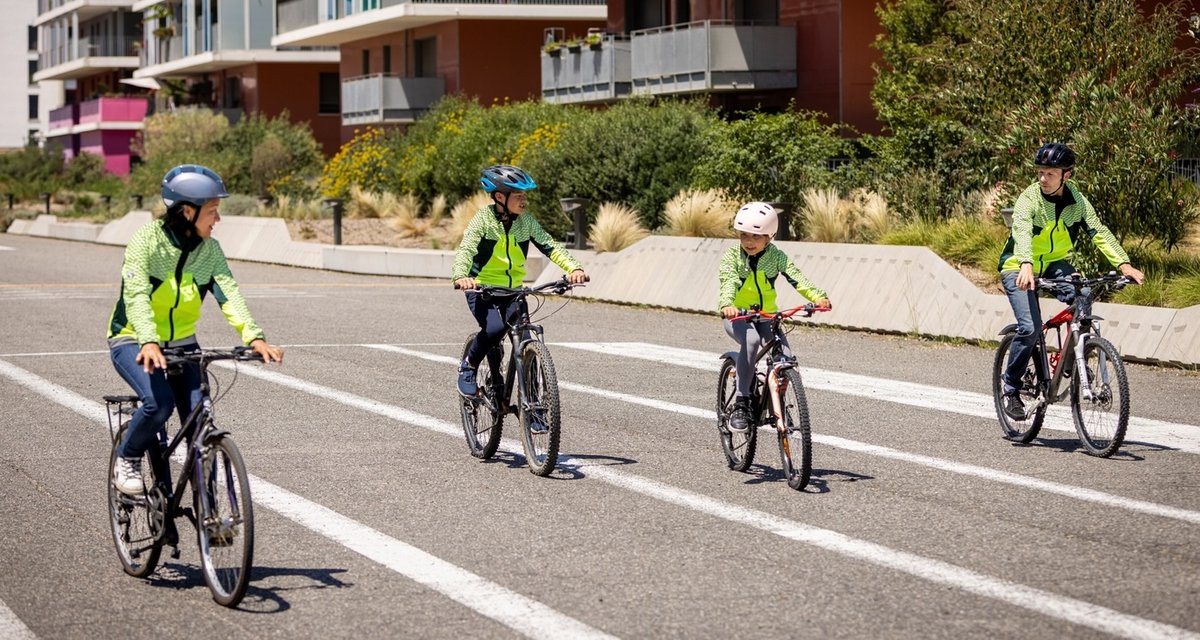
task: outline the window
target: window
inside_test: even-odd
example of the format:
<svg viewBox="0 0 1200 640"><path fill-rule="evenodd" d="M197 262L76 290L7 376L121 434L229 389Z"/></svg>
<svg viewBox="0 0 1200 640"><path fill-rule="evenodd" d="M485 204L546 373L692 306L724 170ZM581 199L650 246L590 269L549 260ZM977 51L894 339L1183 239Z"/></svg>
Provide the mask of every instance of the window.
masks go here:
<svg viewBox="0 0 1200 640"><path fill-rule="evenodd" d="M38 48L38 29L34 26L28 26L28 51L36 51Z"/></svg>
<svg viewBox="0 0 1200 640"><path fill-rule="evenodd" d="M39 117L39 96L35 94L27 96L29 97L28 105L29 109L28 118L30 120L37 120Z"/></svg>
<svg viewBox="0 0 1200 640"><path fill-rule="evenodd" d="M382 48L382 72L385 74L391 74L391 45L384 45Z"/></svg>
<svg viewBox="0 0 1200 640"><path fill-rule="evenodd" d="M241 81L239 77L227 77L225 80L225 89L223 97L223 104L224 108L233 109L241 108L241 97L240 95Z"/></svg>
<svg viewBox="0 0 1200 640"><path fill-rule="evenodd" d="M38 68L38 60L28 60L28 67L29 83L32 84L33 82L33 75L37 72Z"/></svg>
<svg viewBox="0 0 1200 640"><path fill-rule="evenodd" d="M341 110L340 103L340 81L338 73L328 73L324 72L319 74L319 95L318 114L340 114Z"/></svg>
<svg viewBox="0 0 1200 640"><path fill-rule="evenodd" d="M368 49L363 49L361 58L362 66L362 75L370 75L370 54Z"/></svg>
<svg viewBox="0 0 1200 640"><path fill-rule="evenodd" d="M437 77L436 38L425 38L414 41L414 71L415 77L424 77L428 78Z"/></svg>

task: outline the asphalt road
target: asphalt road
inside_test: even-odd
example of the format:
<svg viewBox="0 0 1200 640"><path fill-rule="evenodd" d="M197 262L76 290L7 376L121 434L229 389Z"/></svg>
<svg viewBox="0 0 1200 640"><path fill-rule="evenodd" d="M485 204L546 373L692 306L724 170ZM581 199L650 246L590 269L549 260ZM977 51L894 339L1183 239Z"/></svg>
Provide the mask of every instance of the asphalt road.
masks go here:
<svg viewBox="0 0 1200 640"><path fill-rule="evenodd" d="M1031 447L1003 441L987 395L993 353L982 347L798 326L790 338L803 364L814 428L814 481L802 494L788 489L768 433L749 474L727 470L711 417L717 354L732 347L715 317L573 300L543 322L562 386L564 465L548 479L527 473L511 416L504 449L489 463L471 458L461 435L451 362L474 327L461 295L442 281L383 278L234 262L233 269L270 341L288 346L283 366L214 369L228 392L217 404L218 421L233 433L254 478L257 545L250 593L237 611L214 604L201 577L190 525L182 521L182 554L145 581L124 575L113 550L106 507L107 428L97 418L101 395L127 392L108 359L103 334L118 290L120 248L0 235L0 567L0 638L299 637L359 638L652 637L991 638L1200 637L1200 375L1131 364L1134 438L1111 460L1081 453L1068 418L1054 417ZM233 346L237 337L210 302L199 333L205 346ZM563 304L550 298L541 316Z"/></svg>

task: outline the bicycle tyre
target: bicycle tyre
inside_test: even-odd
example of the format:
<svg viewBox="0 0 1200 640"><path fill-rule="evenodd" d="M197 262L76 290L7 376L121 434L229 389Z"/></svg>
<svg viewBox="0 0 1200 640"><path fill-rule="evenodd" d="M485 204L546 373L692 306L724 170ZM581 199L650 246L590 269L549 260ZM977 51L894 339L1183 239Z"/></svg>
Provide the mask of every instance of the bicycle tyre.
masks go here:
<svg viewBox="0 0 1200 640"><path fill-rule="evenodd" d="M1046 411L1046 405L1041 403L1031 416L1027 416L1024 420L1014 420L1003 410L1003 374L1007 365L1008 355L1016 334L1010 333L1002 338L996 352L993 369L993 395L996 412L1005 438L1015 442L1026 444L1032 441L1039 433L1043 423ZM1023 375L1023 387L1020 394L1027 402L1037 402L1039 385L1034 358L1039 357L1036 350Z"/></svg>
<svg viewBox="0 0 1200 640"><path fill-rule="evenodd" d="M526 460L531 472L542 477L549 475L556 468L561 434L561 420L557 377L548 349L542 342L535 340L526 343L522 348L521 367L521 391L518 402Z"/></svg>
<svg viewBox="0 0 1200 640"><path fill-rule="evenodd" d="M1089 455L1105 458L1116 452L1123 442L1127 430L1129 417L1129 393L1127 375L1121 356L1112 344L1099 336L1089 336L1085 342L1083 367L1076 361L1071 383L1071 403L1074 422L1080 441ZM1085 367L1093 387L1099 391L1099 399L1087 399L1083 397L1081 383ZM1105 415L1112 414L1114 401L1119 403L1114 416L1115 425L1104 420ZM1100 375L1103 364L1106 375Z"/></svg>
<svg viewBox="0 0 1200 640"><path fill-rule="evenodd" d="M728 422L733 409L736 395L736 367L733 359L723 359L718 378L716 410L718 434L729 469L740 472L746 471L752 463L755 454L757 427L750 427L745 433L731 431L728 427Z"/></svg>
<svg viewBox="0 0 1200 640"><path fill-rule="evenodd" d="M254 541L254 522L249 480L242 456L231 438L222 435L212 439L204 447L200 468L194 474L193 499L196 517L197 539L200 551L202 572L215 602L228 607L236 607L244 596L248 586L253 559Z"/></svg>
<svg viewBox="0 0 1200 640"><path fill-rule="evenodd" d="M812 465L811 423L805 394L799 372L793 369L787 369L783 374L786 385L781 394L782 414L782 429L778 434L781 458L784 473L790 488L800 491L806 487L811 477Z"/></svg>
<svg viewBox="0 0 1200 640"><path fill-rule="evenodd" d="M496 397L492 384L490 369L485 358L476 371L476 378L483 397L481 401L465 398L460 394L456 394L460 400L462 424L468 448L472 456L484 460L490 459L498 449L502 434L503 414L500 408L500 399ZM473 333L467 339L464 345L460 362L466 358L467 352L478 333Z"/></svg>
<svg viewBox="0 0 1200 640"><path fill-rule="evenodd" d="M148 577L156 568L162 552L163 540L160 532L165 523L164 510L165 504L160 493L157 500L159 507L157 511L151 506L156 502L149 497L156 492L154 474L149 460L143 460L143 481L152 490L138 497L127 496L119 491L113 482L119 442L123 441L127 423L119 429L111 450L108 471L108 501L111 531L115 548L124 571L129 575L140 578Z"/></svg>

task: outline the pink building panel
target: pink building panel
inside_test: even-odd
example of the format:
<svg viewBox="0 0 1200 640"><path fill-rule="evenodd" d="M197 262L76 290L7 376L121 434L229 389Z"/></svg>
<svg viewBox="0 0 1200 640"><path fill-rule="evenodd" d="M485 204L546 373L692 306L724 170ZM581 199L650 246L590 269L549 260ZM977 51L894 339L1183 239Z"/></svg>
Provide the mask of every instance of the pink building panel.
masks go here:
<svg viewBox="0 0 1200 640"><path fill-rule="evenodd" d="M75 105L69 105L49 111L49 128L53 130L69 127L74 124L74 115Z"/></svg>
<svg viewBox="0 0 1200 640"><path fill-rule="evenodd" d="M140 122L144 120L147 110L147 99L139 97L107 97L84 102L79 105L79 123L100 122Z"/></svg>
<svg viewBox="0 0 1200 640"><path fill-rule="evenodd" d="M111 130L85 132L80 134L80 152L92 153L102 157L107 171L118 176L128 176L131 168L130 155L130 144L137 132L133 131Z"/></svg>

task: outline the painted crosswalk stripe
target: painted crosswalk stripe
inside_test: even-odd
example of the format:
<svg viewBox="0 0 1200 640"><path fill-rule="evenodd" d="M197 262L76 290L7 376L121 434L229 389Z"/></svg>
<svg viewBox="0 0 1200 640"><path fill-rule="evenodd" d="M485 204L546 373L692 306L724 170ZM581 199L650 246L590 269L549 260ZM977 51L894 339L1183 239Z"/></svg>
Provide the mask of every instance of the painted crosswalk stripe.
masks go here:
<svg viewBox="0 0 1200 640"><path fill-rule="evenodd" d="M0 639L11 640L35 640L36 636L3 601L0 601Z"/></svg>
<svg viewBox="0 0 1200 640"><path fill-rule="evenodd" d="M1200 525L1200 512L1105 493L1091 489L1048 481L1042 479L965 463L912 453L835 436L814 433L811 440L815 443L920 465L944 471L1046 492L1080 500ZM629 403L715 422L717 416L713 410L685 405L559 380L559 386L563 389ZM363 346L457 366L458 359L393 345L369 344ZM765 431L771 431L766 427L761 427Z"/></svg>
<svg viewBox="0 0 1200 640"><path fill-rule="evenodd" d="M807 367L800 367L806 388L989 419L996 419L993 397L970 391ZM557 342L552 345L715 372L719 369L718 353L637 342ZM1193 453L1200 453L1200 426L1156 420L1131 416L1126 439ZM1069 407L1054 404L1049 409L1043 428L1075 433Z"/></svg>
<svg viewBox="0 0 1200 640"><path fill-rule="evenodd" d="M1182 628L1120 612L1109 608L979 573L944 562L893 549L836 532L725 502L633 474L605 467L598 463L563 455L559 459L567 468L586 469L586 476L635 493L803 543L920 578L1099 631L1129 638L1185 638L1200 640L1200 635ZM258 367L244 367L240 373L337 402L435 432L461 438L461 426L430 416ZM521 446L507 438L501 445L511 453L521 456ZM216 363L229 368L229 363Z"/></svg>
<svg viewBox="0 0 1200 640"><path fill-rule="evenodd" d="M577 620L432 555L251 474L253 503L273 510L297 523L354 551L528 637L550 640L558 638L609 638L613 637ZM0 374L92 421L107 424L106 412L103 406L72 391L4 361L0 360ZM243 367L239 371L256 375L255 367ZM0 638L4 638L3 614L0 610Z"/></svg>

